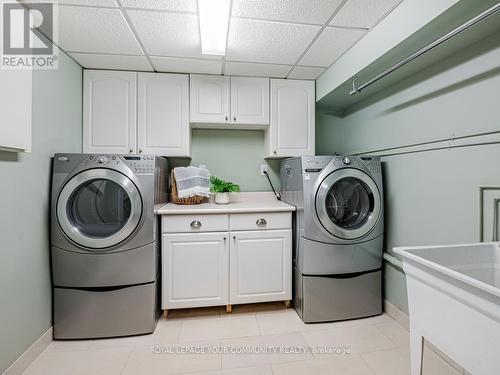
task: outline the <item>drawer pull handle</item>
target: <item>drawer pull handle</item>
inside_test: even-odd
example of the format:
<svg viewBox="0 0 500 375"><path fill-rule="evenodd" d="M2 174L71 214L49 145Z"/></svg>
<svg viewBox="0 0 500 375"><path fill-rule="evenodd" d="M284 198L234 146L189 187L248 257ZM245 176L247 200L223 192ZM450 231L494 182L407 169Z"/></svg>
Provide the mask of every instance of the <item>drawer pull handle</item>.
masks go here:
<svg viewBox="0 0 500 375"><path fill-rule="evenodd" d="M196 220L190 223L191 228L195 229L199 229L202 225L202 223L200 221Z"/></svg>
<svg viewBox="0 0 500 375"><path fill-rule="evenodd" d="M265 219L261 218L256 221L256 225L266 225L267 223L267 221Z"/></svg>

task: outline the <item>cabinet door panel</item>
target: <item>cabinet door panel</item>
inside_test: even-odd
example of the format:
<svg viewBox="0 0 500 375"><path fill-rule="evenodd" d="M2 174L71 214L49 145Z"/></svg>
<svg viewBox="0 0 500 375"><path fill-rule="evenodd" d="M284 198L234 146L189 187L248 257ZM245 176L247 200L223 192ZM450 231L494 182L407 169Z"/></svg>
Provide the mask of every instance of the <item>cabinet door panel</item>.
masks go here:
<svg viewBox="0 0 500 375"><path fill-rule="evenodd" d="M221 76L190 75L190 121L201 123L229 123L230 109L230 77Z"/></svg>
<svg viewBox="0 0 500 375"><path fill-rule="evenodd" d="M269 79L265 78L237 77L231 77L231 122L237 124L269 124Z"/></svg>
<svg viewBox="0 0 500 375"><path fill-rule="evenodd" d="M229 257L227 233L197 233L195 234L164 234L162 246L162 267L163 271L162 278L162 309L224 305L228 303L228 265Z"/></svg>
<svg viewBox="0 0 500 375"><path fill-rule="evenodd" d="M17 151L22 151L31 152L32 110L32 70L0 70L0 112L2 116L2 121L0 121L0 150Z"/></svg>
<svg viewBox="0 0 500 375"><path fill-rule="evenodd" d="M83 136L83 153L119 153L124 154L136 151L136 72L103 71L84 70L84 101Z"/></svg>
<svg viewBox="0 0 500 375"><path fill-rule="evenodd" d="M188 85L188 76L177 74L143 73L139 73L138 80L138 145L139 153L150 153L168 156L189 156L190 150L189 106Z"/></svg>
<svg viewBox="0 0 500 375"><path fill-rule="evenodd" d="M262 231L232 232L232 238L230 254L230 304L287 300L291 299L291 273L292 269L291 256L291 230L267 230Z"/></svg>
<svg viewBox="0 0 500 375"><path fill-rule="evenodd" d="M307 155L314 155L315 147L315 89L313 81L284 80L271 80L271 126L272 130L270 146L270 155L283 157Z"/></svg>

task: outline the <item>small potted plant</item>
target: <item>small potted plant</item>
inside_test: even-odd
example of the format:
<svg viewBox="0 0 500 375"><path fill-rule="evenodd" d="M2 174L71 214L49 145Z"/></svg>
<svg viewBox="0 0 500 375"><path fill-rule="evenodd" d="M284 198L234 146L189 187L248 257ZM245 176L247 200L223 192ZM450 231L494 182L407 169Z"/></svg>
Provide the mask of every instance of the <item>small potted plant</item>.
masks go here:
<svg viewBox="0 0 500 375"><path fill-rule="evenodd" d="M216 194L214 199L215 203L220 204L226 204L230 203L230 198L229 193L238 192L240 191L240 186L231 182L223 180L215 176L211 176L210 179L211 186L210 190Z"/></svg>

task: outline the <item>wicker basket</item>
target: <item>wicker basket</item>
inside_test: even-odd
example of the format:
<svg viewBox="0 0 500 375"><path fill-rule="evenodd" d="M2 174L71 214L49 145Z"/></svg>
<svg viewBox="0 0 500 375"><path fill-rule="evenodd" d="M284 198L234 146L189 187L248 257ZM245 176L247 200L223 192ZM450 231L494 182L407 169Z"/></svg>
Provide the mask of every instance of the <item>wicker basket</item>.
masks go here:
<svg viewBox="0 0 500 375"><path fill-rule="evenodd" d="M175 178L173 169L171 172L171 201L179 205L194 205L203 203L207 198L202 196L195 196L187 198L179 198L178 195L177 187Z"/></svg>

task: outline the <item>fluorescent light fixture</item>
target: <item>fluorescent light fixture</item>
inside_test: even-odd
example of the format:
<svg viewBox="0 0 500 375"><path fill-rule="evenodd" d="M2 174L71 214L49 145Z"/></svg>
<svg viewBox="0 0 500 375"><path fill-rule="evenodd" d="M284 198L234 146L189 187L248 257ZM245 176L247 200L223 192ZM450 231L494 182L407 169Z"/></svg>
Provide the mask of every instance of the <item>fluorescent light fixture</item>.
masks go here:
<svg viewBox="0 0 500 375"><path fill-rule="evenodd" d="M225 55L228 30L230 13L230 6L231 0L198 0L199 21L202 50L202 54L219 55Z"/></svg>

